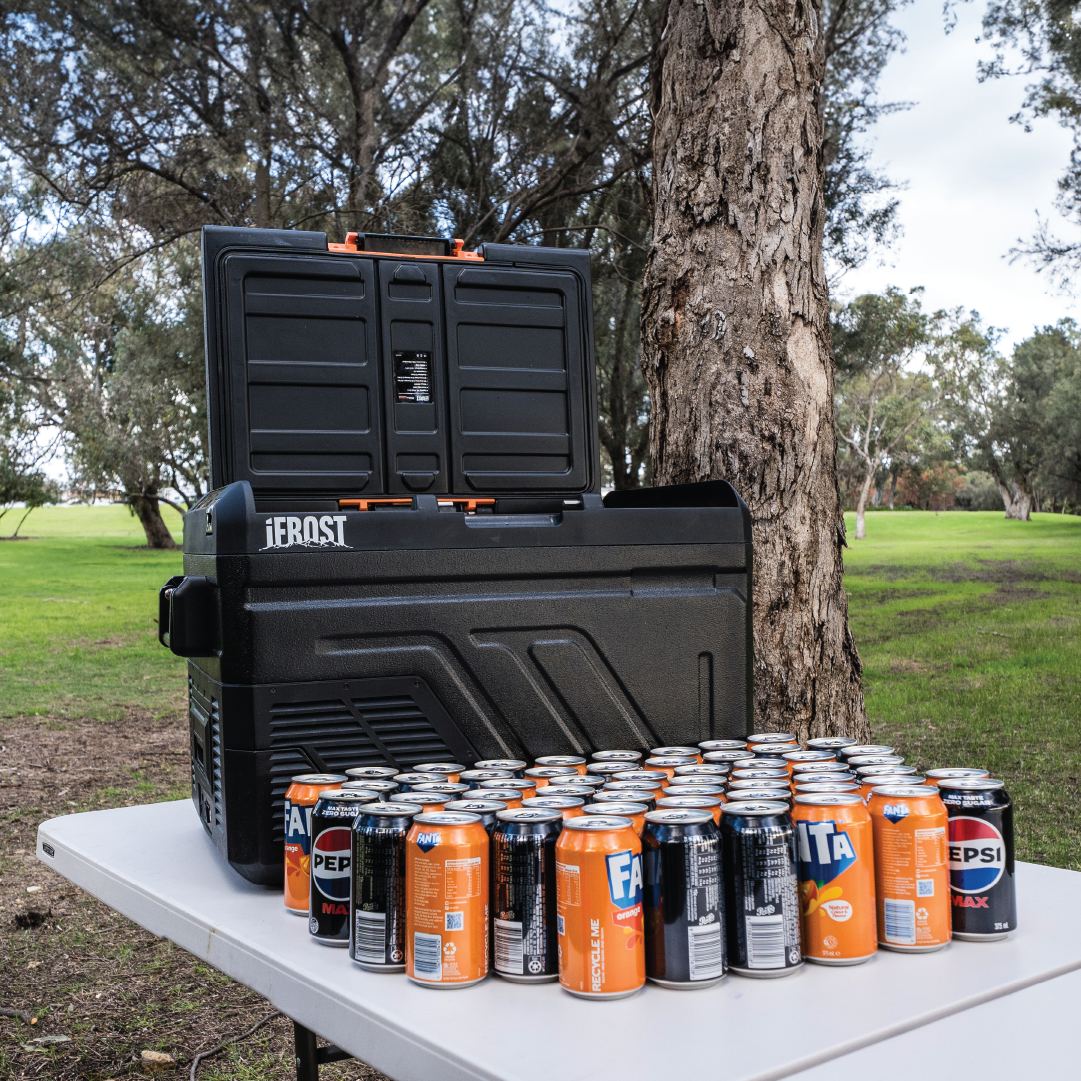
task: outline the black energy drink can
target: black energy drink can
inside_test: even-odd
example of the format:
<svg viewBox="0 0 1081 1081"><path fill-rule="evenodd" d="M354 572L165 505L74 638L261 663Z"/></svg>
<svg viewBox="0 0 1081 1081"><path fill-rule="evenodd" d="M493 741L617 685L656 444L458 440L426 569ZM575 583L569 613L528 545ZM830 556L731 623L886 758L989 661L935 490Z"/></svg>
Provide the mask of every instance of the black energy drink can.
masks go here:
<svg viewBox="0 0 1081 1081"><path fill-rule="evenodd" d="M342 789L348 791L368 791L375 795L381 800L385 800L399 791L399 785L392 780L372 779L355 779L343 784Z"/></svg>
<svg viewBox="0 0 1081 1081"><path fill-rule="evenodd" d="M414 817L422 810L418 806L401 803L385 802L365 805L354 823L352 831L352 866L351 915L349 933L349 952L351 959L364 969L377 972L404 972L406 906L405 883L405 863L406 839Z"/></svg>
<svg viewBox="0 0 1081 1081"><path fill-rule="evenodd" d="M642 835L646 972L648 980L673 989L693 989L717 984L726 974L723 883L720 833L709 810L674 808L646 812Z"/></svg>
<svg viewBox="0 0 1081 1081"><path fill-rule="evenodd" d="M390 780L400 772L398 768L387 766L368 766L347 769L343 771L350 780Z"/></svg>
<svg viewBox="0 0 1081 1081"><path fill-rule="evenodd" d="M558 954L556 932L556 892L555 845L563 826L563 814L557 809L523 807L500 811L491 838L491 900L493 917L494 971L507 981L521 983L551 982L558 979Z"/></svg>
<svg viewBox="0 0 1081 1081"><path fill-rule="evenodd" d="M787 803L772 801L736 801L723 805L721 817L722 860L725 867L725 899L728 965L732 971L748 977L769 978L789 976L803 965L796 860L796 836Z"/></svg>
<svg viewBox="0 0 1081 1081"><path fill-rule="evenodd" d="M348 791L337 789L321 793L312 813L309 906L309 931L316 940L325 945L344 947L348 944L351 865L351 839L353 823L366 804L379 801L376 793L358 790Z"/></svg>
<svg viewBox="0 0 1081 1081"><path fill-rule="evenodd" d="M1014 864L1013 810L1011 800L1001 780L968 777L939 779L938 790L948 814L948 843L953 937L963 940L987 942L1004 938L1017 927Z"/></svg>

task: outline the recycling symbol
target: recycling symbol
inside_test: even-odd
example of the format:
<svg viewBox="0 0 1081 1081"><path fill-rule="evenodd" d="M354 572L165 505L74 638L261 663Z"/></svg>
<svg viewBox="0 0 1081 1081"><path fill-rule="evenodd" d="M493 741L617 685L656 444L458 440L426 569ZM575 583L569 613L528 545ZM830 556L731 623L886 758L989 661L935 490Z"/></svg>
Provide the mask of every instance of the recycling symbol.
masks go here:
<svg viewBox="0 0 1081 1081"><path fill-rule="evenodd" d="M916 915L919 920L927 920L928 916L928 912L926 908L922 907L916 910Z"/></svg>
<svg viewBox="0 0 1081 1081"><path fill-rule="evenodd" d="M309 929L312 934L317 934L319 928L319 924L316 918L312 917L309 921Z"/></svg>
<svg viewBox="0 0 1081 1081"><path fill-rule="evenodd" d="M394 948L391 952L391 960L395 962L400 962L403 958L403 954L400 949Z"/></svg>
<svg viewBox="0 0 1081 1081"><path fill-rule="evenodd" d="M797 964L800 960L800 951L796 948L789 949L789 960L791 964Z"/></svg>
<svg viewBox="0 0 1081 1081"><path fill-rule="evenodd" d="M538 974L542 971L542 965L539 959L534 958L529 961L528 967L531 973Z"/></svg>
<svg viewBox="0 0 1081 1081"><path fill-rule="evenodd" d="M456 952L456 948L455 943L451 942L446 944L443 948L443 952L448 956L453 956Z"/></svg>

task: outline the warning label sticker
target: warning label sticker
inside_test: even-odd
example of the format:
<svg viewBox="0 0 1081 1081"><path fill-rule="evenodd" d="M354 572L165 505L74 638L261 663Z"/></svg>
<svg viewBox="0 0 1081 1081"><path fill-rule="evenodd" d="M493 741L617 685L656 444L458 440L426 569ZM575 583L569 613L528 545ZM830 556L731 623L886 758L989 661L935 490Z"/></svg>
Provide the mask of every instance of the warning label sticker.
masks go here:
<svg viewBox="0 0 1081 1081"><path fill-rule="evenodd" d="M416 351L395 351L394 356L394 366L396 401L401 402L430 403L432 399L431 392L431 353Z"/></svg>

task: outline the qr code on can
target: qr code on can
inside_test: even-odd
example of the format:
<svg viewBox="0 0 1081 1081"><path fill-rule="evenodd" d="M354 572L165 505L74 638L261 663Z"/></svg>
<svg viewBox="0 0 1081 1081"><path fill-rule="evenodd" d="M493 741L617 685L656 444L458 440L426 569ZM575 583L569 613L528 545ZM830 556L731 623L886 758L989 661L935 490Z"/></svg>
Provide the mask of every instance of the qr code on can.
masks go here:
<svg viewBox="0 0 1081 1081"><path fill-rule="evenodd" d="M445 912L445 931L459 931L464 929L464 913L460 912Z"/></svg>
<svg viewBox="0 0 1081 1081"><path fill-rule="evenodd" d="M558 935L565 935L565 928L564 917L561 915L557 915L557 929Z"/></svg>
<svg viewBox="0 0 1081 1081"><path fill-rule="evenodd" d="M922 897L930 897L934 896L934 879L925 879L921 880L917 879L917 896Z"/></svg>

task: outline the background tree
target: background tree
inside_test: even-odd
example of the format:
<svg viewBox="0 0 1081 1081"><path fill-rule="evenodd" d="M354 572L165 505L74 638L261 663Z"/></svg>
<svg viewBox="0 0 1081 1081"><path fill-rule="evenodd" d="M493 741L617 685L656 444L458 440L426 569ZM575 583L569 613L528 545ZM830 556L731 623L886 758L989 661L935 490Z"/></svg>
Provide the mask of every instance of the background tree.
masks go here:
<svg viewBox="0 0 1081 1081"><path fill-rule="evenodd" d="M841 584L844 531L837 480L828 291L822 244L825 225L822 86L826 69L821 5L797 5L777 0L753 6L698 4L672 0L665 19L655 97L653 245L647 262L642 319L644 367L652 404L650 447L655 480L662 483L720 478L730 480L750 506L755 548L754 613L756 723L768 727L795 727L799 732L868 734L860 683L861 667L848 627L847 599Z"/></svg>
<svg viewBox="0 0 1081 1081"><path fill-rule="evenodd" d="M929 410L936 398L935 387L925 374L905 370L927 338L926 320L918 299L891 288L883 295L868 294L859 297L835 314L831 328L837 368L837 433L857 463L861 476L856 505L856 540L865 539L865 510L875 477L902 456L900 455L931 435L932 424Z"/></svg>

